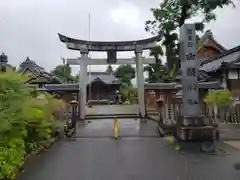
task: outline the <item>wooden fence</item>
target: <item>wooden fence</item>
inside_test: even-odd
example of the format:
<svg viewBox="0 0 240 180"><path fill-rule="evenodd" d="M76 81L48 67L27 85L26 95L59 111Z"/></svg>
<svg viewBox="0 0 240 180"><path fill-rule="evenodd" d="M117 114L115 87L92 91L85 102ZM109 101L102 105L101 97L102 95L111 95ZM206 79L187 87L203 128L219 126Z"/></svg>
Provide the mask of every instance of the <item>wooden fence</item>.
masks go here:
<svg viewBox="0 0 240 180"><path fill-rule="evenodd" d="M217 108L209 107L205 105L202 105L201 108L201 115L206 118L205 119L206 124L217 124L221 123L226 124L240 124L240 105L238 105L226 108ZM166 123L167 124L171 123L175 123L178 121L183 117L182 106L183 105L179 105L173 104L175 105L169 105L167 111L166 109L158 110L159 114L163 115L162 116L162 118Z"/></svg>
<svg viewBox="0 0 240 180"><path fill-rule="evenodd" d="M208 118L214 120L215 122L215 123L232 124L239 124L240 122L240 107L239 105L235 105L237 106L234 106L226 108L215 108L215 112L214 113L214 108L207 108L203 111L203 115L205 114Z"/></svg>
<svg viewBox="0 0 240 180"><path fill-rule="evenodd" d="M204 118L205 124L212 125L217 125L219 133L220 139L227 140L239 140L240 138L240 105L233 106L228 108L219 108L219 109L211 107L207 107L205 104L201 109L201 114L202 114ZM165 127L169 127L169 128L173 127L177 125L178 122L180 125L183 120L182 111L182 105L172 105L168 110L164 109L161 111L159 111L159 119L161 124ZM163 117L168 117L167 119Z"/></svg>

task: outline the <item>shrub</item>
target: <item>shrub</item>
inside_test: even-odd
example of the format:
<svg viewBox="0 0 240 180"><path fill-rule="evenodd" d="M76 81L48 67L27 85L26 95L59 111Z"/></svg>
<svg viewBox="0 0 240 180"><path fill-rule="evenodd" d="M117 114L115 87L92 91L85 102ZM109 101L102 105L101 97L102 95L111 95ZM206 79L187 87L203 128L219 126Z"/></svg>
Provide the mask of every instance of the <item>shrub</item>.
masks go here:
<svg viewBox="0 0 240 180"><path fill-rule="evenodd" d="M24 139L27 135L25 119L25 115L27 115L23 113L23 104L28 98L30 94L30 89L25 86L24 83L25 79L19 75L13 72L6 73L1 73L0 76L0 124L1 122L0 129L0 145L1 149L0 156L0 178L4 178L13 179L15 174L15 171L17 167L23 164L24 160L25 150Z"/></svg>
<svg viewBox="0 0 240 180"><path fill-rule="evenodd" d="M204 100L208 105L216 105L218 107L224 107L230 105L232 98L232 93L227 90L213 90L215 91L210 91L207 95Z"/></svg>
<svg viewBox="0 0 240 180"><path fill-rule="evenodd" d="M0 136L0 179L6 179L10 180L15 178L16 171L24 162L26 155L42 147L47 140L51 139L54 130L64 128L61 124L63 121L56 117L56 114L60 112L64 109L64 102L56 99L52 96L42 93L36 93L38 98L33 97L34 93L35 90L25 86L26 79L15 72L0 73ZM39 94L45 98L39 98Z"/></svg>

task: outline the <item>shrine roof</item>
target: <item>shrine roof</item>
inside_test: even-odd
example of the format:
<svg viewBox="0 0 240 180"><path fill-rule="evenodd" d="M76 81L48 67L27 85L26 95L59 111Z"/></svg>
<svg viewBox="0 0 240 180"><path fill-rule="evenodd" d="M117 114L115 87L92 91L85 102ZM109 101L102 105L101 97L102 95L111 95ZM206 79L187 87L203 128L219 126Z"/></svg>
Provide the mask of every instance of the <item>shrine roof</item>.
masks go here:
<svg viewBox="0 0 240 180"><path fill-rule="evenodd" d="M61 42L66 43L68 49L75 50L79 50L82 48L86 48L90 51L108 51L112 50L119 51L133 51L136 49L136 45L141 45L143 49L148 49L152 47L152 44L158 42L162 40L162 34L157 35L157 36L145 39L130 41L90 41L72 38L66 36L61 34L58 34L59 38Z"/></svg>
<svg viewBox="0 0 240 180"><path fill-rule="evenodd" d="M43 88L39 88L36 90L45 91L65 91L78 92L79 90L79 83L70 83L66 84L46 84Z"/></svg>
<svg viewBox="0 0 240 180"><path fill-rule="evenodd" d="M203 62L202 63L200 69L206 72L213 72L219 70L222 66L223 64L227 64L235 62L238 62L240 59L240 46L238 46L231 49L220 54L220 55Z"/></svg>
<svg viewBox="0 0 240 180"><path fill-rule="evenodd" d="M115 76L113 73L105 72L91 72L91 76L89 71L88 73L88 84L98 81L101 81L106 84L119 84L120 82Z"/></svg>
<svg viewBox="0 0 240 180"><path fill-rule="evenodd" d="M47 84L43 87L45 88L41 88L37 90L50 91L78 91L79 89L79 83L70 83L68 84Z"/></svg>
<svg viewBox="0 0 240 180"><path fill-rule="evenodd" d="M240 66L240 58L236 59L236 60L229 63L223 63L222 66L224 68L239 68Z"/></svg>
<svg viewBox="0 0 240 180"><path fill-rule="evenodd" d="M17 71L20 73L24 73L27 69L33 73L36 77L41 76L49 80L54 81L60 83L64 82L59 78L50 73L46 72L44 68L38 65L33 61L31 60L27 57L27 59L19 65L19 67Z"/></svg>
<svg viewBox="0 0 240 180"><path fill-rule="evenodd" d="M216 49L220 52L228 51L227 50L227 49L221 45L221 44L217 42L213 36L213 32L212 34L211 30L206 30L204 34L200 39L197 46L197 53L201 48L202 46L211 47ZM210 40L213 44L209 43Z"/></svg>

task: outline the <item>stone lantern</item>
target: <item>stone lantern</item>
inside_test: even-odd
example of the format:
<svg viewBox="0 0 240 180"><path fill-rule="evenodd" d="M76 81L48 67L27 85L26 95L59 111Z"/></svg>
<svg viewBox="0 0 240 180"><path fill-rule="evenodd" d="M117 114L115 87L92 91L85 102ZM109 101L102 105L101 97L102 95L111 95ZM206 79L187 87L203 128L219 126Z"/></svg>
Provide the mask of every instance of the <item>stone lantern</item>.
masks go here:
<svg viewBox="0 0 240 180"><path fill-rule="evenodd" d="M0 71L2 72L6 72L6 67L8 60L7 54L6 56L3 52L0 56Z"/></svg>

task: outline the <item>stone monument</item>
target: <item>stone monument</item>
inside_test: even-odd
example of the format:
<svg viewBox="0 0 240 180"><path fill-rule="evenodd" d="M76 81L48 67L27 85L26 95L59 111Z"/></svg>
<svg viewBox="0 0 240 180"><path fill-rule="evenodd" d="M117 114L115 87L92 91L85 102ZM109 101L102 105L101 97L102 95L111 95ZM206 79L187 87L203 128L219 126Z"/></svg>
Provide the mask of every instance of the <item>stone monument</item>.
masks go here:
<svg viewBox="0 0 240 180"><path fill-rule="evenodd" d="M196 41L195 24L184 24L180 29L180 50L181 68L182 76L181 80L182 88L182 93L183 115L183 121L178 128L177 135L180 140L189 141L213 141L215 134L215 128L206 124L205 123L203 115L202 117L200 112L199 91L199 86L198 77L199 73L200 61L196 57Z"/></svg>

